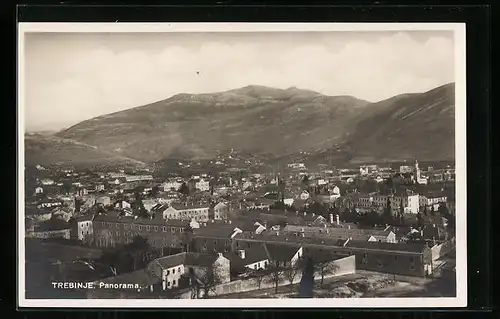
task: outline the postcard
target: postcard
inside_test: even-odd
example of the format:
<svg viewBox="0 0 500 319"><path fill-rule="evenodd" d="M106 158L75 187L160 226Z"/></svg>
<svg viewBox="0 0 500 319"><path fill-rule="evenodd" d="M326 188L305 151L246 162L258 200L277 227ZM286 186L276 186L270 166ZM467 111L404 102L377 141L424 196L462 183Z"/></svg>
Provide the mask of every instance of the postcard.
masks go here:
<svg viewBox="0 0 500 319"><path fill-rule="evenodd" d="M467 306L465 24L450 23L20 23L18 41L18 300L19 307L154 308L240 307L245 308L395 308L462 307Z"/></svg>

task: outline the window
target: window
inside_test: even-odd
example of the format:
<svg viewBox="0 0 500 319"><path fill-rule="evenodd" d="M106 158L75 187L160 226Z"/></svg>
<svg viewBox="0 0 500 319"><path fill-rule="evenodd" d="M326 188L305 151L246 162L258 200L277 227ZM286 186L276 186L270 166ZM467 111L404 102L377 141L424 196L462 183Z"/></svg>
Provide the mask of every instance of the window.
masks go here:
<svg viewBox="0 0 500 319"><path fill-rule="evenodd" d="M173 234L174 232L175 234L175 230L176 230L173 226L171 230Z"/></svg>
<svg viewBox="0 0 500 319"><path fill-rule="evenodd" d="M265 268L266 266L267 268L268 263L266 260L264 263Z"/></svg>
<svg viewBox="0 0 500 319"><path fill-rule="evenodd" d="M169 288L171 284L168 280L167 285Z"/></svg>
<svg viewBox="0 0 500 319"><path fill-rule="evenodd" d="M175 274L175 269L176 268L172 269L172 273Z"/></svg>
<svg viewBox="0 0 500 319"><path fill-rule="evenodd" d="M146 226L146 228L149 232L150 229L150 226L148 226L150 225Z"/></svg>
<svg viewBox="0 0 500 319"><path fill-rule="evenodd" d="M379 260L378 263L378 267L381 268L384 266L383 262Z"/></svg>
<svg viewBox="0 0 500 319"><path fill-rule="evenodd" d="M138 227L140 232L141 230L142 232L142 226L140 225Z"/></svg>
<svg viewBox="0 0 500 319"><path fill-rule="evenodd" d="M410 262L413 263L414 263L414 257L412 257L414 256L410 257Z"/></svg>
<svg viewBox="0 0 500 319"><path fill-rule="evenodd" d="M158 226L154 226L154 230L157 231L158 231Z"/></svg>
<svg viewBox="0 0 500 319"><path fill-rule="evenodd" d="M176 285L176 280L173 280L173 285Z"/></svg>
<svg viewBox="0 0 500 319"><path fill-rule="evenodd" d="M416 270L415 269L415 266L414 265L410 265L409 269L412 271Z"/></svg>
<svg viewBox="0 0 500 319"><path fill-rule="evenodd" d="M116 236L119 236L120 234L120 232L118 231L116 231Z"/></svg>
<svg viewBox="0 0 500 319"><path fill-rule="evenodd" d="M163 226L163 232L166 232L166 226Z"/></svg>
<svg viewBox="0 0 500 319"><path fill-rule="evenodd" d="M254 267L254 269L257 269L257 264L255 264Z"/></svg>
<svg viewBox="0 0 500 319"><path fill-rule="evenodd" d="M178 267L178 271L180 274L181 270L181 267Z"/></svg>
<svg viewBox="0 0 500 319"><path fill-rule="evenodd" d="M118 230L119 227L119 224L117 223L116 222L115 226Z"/></svg>
<svg viewBox="0 0 500 319"><path fill-rule="evenodd" d="M170 273L170 270L167 270L167 277Z"/></svg>

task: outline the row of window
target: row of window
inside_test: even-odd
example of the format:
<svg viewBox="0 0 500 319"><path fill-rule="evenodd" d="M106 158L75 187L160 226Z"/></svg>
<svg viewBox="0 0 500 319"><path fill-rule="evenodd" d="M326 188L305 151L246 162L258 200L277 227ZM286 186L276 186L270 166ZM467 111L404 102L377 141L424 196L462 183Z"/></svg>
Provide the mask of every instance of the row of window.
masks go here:
<svg viewBox="0 0 500 319"><path fill-rule="evenodd" d="M123 228L126 229L132 229L130 230L136 229L140 231L144 230L149 231L153 230L158 232L160 228L161 229L165 232L169 231L173 233L177 232L177 231L181 232L181 228L177 227L159 226L155 225L156 226L146 225L127 224L123 224ZM112 229L113 223L108 223L102 222L101 225L103 226L107 226ZM119 229L119 223L116 223L115 226L116 229Z"/></svg>

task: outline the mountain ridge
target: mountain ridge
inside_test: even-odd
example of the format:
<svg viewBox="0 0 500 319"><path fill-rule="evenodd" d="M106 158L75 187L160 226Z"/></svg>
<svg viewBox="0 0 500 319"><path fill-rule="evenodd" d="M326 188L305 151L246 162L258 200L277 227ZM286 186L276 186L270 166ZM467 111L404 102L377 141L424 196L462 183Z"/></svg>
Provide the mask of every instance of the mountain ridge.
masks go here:
<svg viewBox="0 0 500 319"><path fill-rule="evenodd" d="M454 83L449 83L422 93L400 94L388 99L373 103L350 96L328 96L309 90L294 88L280 89L255 85L220 92L196 94L183 93L152 103L96 117L79 123L59 132L55 136L91 145L102 151L147 163L152 163L168 158L212 158L219 152L233 148L274 154L278 158L306 150L320 154L330 153L340 160L356 161L360 158L371 160L412 156L417 157L443 157L447 159L454 156ZM440 144L444 150L439 151ZM437 134L443 135L433 138Z"/></svg>

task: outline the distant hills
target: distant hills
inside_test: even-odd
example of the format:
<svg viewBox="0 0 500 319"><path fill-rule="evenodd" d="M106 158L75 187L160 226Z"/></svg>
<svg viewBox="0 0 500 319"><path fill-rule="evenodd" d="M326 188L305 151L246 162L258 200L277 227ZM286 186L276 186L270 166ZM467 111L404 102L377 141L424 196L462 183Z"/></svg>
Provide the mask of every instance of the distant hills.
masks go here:
<svg viewBox="0 0 500 319"><path fill-rule="evenodd" d="M76 160L71 152L79 152L79 158L90 158L94 161L116 159L149 163L173 158L207 159L232 148L249 152L274 154L278 159L306 151L317 159L327 156L336 160L353 162L362 161L414 159L425 160L449 160L454 158L454 84L450 83L425 93L399 95L384 101L372 103L349 96L327 96L313 91L291 88L284 90L261 86L250 86L233 90L208 94L179 94L158 102L90 119L73 126L41 141L46 150L57 146L58 152L32 153L26 157L37 156L36 161L42 160L46 154L48 161ZM37 140L30 137L30 149L37 149ZM63 148L70 147L71 151Z"/></svg>
<svg viewBox="0 0 500 319"><path fill-rule="evenodd" d="M87 145L83 143L54 136L42 134L25 134L25 164L29 166L32 165L73 165L82 167L111 166L133 167L142 166L146 167L148 165L139 161L121 156L119 154L109 153L98 149L94 146Z"/></svg>

